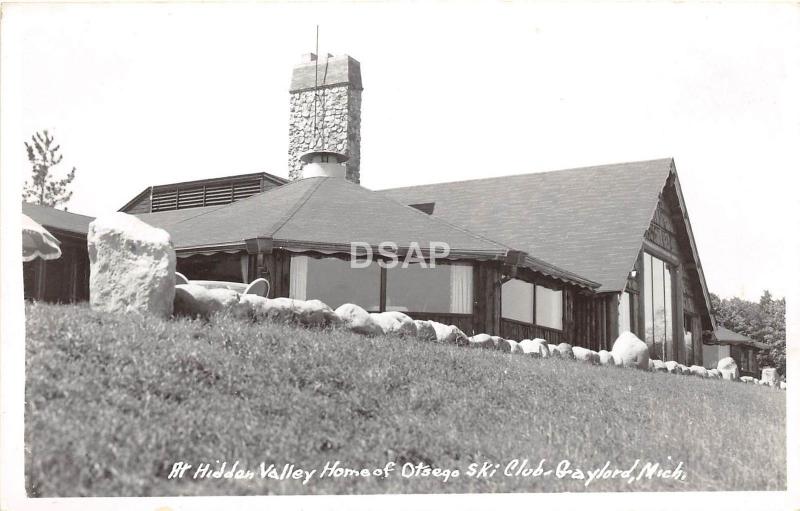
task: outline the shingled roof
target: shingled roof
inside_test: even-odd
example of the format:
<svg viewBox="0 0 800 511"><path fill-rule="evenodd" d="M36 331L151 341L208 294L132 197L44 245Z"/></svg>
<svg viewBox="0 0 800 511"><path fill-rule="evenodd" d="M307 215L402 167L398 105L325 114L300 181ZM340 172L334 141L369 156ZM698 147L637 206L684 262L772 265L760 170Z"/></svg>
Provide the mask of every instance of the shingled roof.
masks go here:
<svg viewBox="0 0 800 511"><path fill-rule="evenodd" d="M512 248L395 201L387 197L340 178L313 177L293 182L227 205L137 215L144 221L169 231L176 249L185 253L246 248L245 240L259 237L272 239L275 247L293 250L314 250L326 253L350 253L350 242L364 242L375 248L382 242L389 241L396 243L401 251L416 243L425 253L432 242L443 242L449 244L451 257L504 260ZM587 287L598 287L596 283L528 256L523 265L551 276Z"/></svg>
<svg viewBox="0 0 800 511"><path fill-rule="evenodd" d="M755 340L746 336L718 325L714 333L718 343L736 345L746 345L761 349L768 349L769 345Z"/></svg>
<svg viewBox="0 0 800 511"><path fill-rule="evenodd" d="M93 217L77 214L61 210L52 207L22 202L22 212L29 217L41 225L48 229L60 230L65 232L84 236L87 234L89 223L95 219Z"/></svg>
<svg viewBox="0 0 800 511"><path fill-rule="evenodd" d="M671 158L566 170L527 174L390 189L381 191L387 196L405 204L433 204L433 215L526 252L531 255L601 284L599 291L619 291L624 289L628 275L634 264L659 200L659 196L673 167Z"/></svg>

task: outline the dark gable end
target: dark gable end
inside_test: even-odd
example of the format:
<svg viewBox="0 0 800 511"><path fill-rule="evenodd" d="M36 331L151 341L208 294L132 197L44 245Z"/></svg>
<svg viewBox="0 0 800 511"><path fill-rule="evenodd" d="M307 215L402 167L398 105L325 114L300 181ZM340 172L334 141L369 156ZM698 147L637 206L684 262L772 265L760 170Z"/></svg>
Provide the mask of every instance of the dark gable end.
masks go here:
<svg viewBox="0 0 800 511"><path fill-rule="evenodd" d="M669 254L680 258L682 272L680 289L682 290L683 310L688 313L699 315L704 318L704 329L710 331L715 330L715 323L710 307L710 298L685 203L681 190L677 173L673 162L668 178L660 195L648 228L644 235L643 246L656 255L662 250Z"/></svg>

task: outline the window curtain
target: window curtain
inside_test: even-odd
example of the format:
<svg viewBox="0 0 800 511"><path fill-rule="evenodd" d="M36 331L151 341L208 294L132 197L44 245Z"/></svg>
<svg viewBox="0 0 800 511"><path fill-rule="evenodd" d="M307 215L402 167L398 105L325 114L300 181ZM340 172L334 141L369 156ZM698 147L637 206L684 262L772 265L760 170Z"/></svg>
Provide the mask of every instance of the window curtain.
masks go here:
<svg viewBox="0 0 800 511"><path fill-rule="evenodd" d="M249 257L247 253L240 255L240 262L242 277L242 282L248 285L248 275Z"/></svg>
<svg viewBox="0 0 800 511"><path fill-rule="evenodd" d="M501 285L501 317L530 324L534 324L534 284L517 279L512 278Z"/></svg>
<svg viewBox="0 0 800 511"><path fill-rule="evenodd" d="M296 255L291 257L290 268L290 287L289 294L290 298L300 300L306 300L308 265L308 256Z"/></svg>
<svg viewBox="0 0 800 511"><path fill-rule="evenodd" d="M473 299L472 295L473 289L473 268L469 265L451 265L450 284L450 313L471 314Z"/></svg>
<svg viewBox="0 0 800 511"><path fill-rule="evenodd" d="M536 286L536 314L535 321L537 325L560 330L562 329L562 312L563 308L562 299L562 291L558 290L554 290L541 286Z"/></svg>

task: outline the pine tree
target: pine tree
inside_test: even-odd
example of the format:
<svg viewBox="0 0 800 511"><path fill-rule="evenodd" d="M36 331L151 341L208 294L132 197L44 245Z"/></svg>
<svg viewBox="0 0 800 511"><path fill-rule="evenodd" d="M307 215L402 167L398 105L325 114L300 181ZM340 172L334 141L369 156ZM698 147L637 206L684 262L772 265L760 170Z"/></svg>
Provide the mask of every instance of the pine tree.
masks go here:
<svg viewBox="0 0 800 511"><path fill-rule="evenodd" d="M51 170L62 161L63 157L59 152L60 145L54 145L54 137L45 131L35 133L31 138L33 144L25 143L28 158L32 167L32 175L30 183L26 181L22 200L52 207L68 202L72 195L72 191L67 191L67 187L74 180L76 170L75 166L63 179L56 179Z"/></svg>

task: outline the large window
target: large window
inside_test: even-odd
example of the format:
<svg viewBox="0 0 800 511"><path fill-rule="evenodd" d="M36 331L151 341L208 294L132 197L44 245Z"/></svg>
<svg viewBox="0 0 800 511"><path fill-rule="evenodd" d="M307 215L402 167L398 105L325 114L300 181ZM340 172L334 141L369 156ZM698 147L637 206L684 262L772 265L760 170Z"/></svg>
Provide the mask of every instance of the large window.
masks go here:
<svg viewBox="0 0 800 511"><path fill-rule="evenodd" d="M660 259L644 252L644 297L645 319L645 340L651 348L651 354L655 357L666 360L674 357L673 345L672 308L673 292L669 265Z"/></svg>
<svg viewBox="0 0 800 511"><path fill-rule="evenodd" d="M380 269L376 262L365 268L352 268L349 261L335 258L326 258L318 259L296 254L291 260L290 277L290 298L301 300L318 299L334 309L345 303L354 303L371 312L379 312L380 304Z"/></svg>
<svg viewBox="0 0 800 511"><path fill-rule="evenodd" d="M528 323L559 330L563 329L562 318L563 306L561 290L553 290L542 286L536 285L516 279L511 279L503 284L501 290L501 316L507 319Z"/></svg>
<svg viewBox="0 0 800 511"><path fill-rule="evenodd" d="M418 264L411 264L406 267L398 266L387 270L386 310L391 311L472 314L473 271L471 265L457 264L439 264L433 267L423 267Z"/></svg>

